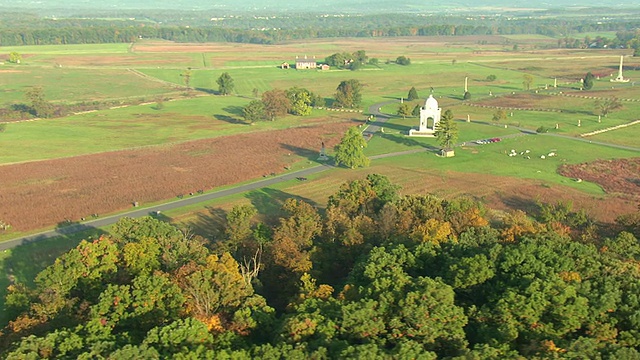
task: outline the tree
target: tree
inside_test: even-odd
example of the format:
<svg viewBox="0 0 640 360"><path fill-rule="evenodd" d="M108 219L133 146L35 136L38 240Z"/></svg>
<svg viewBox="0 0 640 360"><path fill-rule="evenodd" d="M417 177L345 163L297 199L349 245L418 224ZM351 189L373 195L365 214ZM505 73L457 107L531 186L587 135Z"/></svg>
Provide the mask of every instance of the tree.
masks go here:
<svg viewBox="0 0 640 360"><path fill-rule="evenodd" d="M370 58L368 62L371 65L378 66L379 64L379 59L377 58Z"/></svg>
<svg viewBox="0 0 640 360"><path fill-rule="evenodd" d="M411 64L411 60L408 58L404 56L398 56L396 60L396 64L402 65L406 66Z"/></svg>
<svg viewBox="0 0 640 360"><path fill-rule="evenodd" d="M623 107L623 106L619 99L615 97L613 97L603 100L597 100L595 104L596 110L601 116L605 117L612 112L619 109Z"/></svg>
<svg viewBox="0 0 640 360"><path fill-rule="evenodd" d="M357 167L364 167L369 165L369 160L364 153L364 148L366 148L367 144L364 138L356 126L349 128L339 144L335 148L335 161L337 165L344 164L344 165L353 169Z"/></svg>
<svg viewBox="0 0 640 360"><path fill-rule="evenodd" d="M362 84L358 80L354 79L349 79L341 82L338 86L336 90L335 99L335 106L345 108L355 108L359 106L361 102L361 94Z"/></svg>
<svg viewBox="0 0 640 360"><path fill-rule="evenodd" d="M457 59L452 59L451 63L454 67L457 63Z"/></svg>
<svg viewBox="0 0 640 360"><path fill-rule="evenodd" d="M486 76L486 81L491 82L495 81L497 78L497 76L493 74Z"/></svg>
<svg viewBox="0 0 640 360"><path fill-rule="evenodd" d="M262 101L264 105L265 114L268 119L272 121L279 117L284 116L288 113L291 107L291 103L285 91L280 89L275 89L264 92L262 95Z"/></svg>
<svg viewBox="0 0 640 360"><path fill-rule="evenodd" d="M525 90L530 90L532 84L534 79L532 75L528 74L524 74L526 75L523 75L523 86Z"/></svg>
<svg viewBox="0 0 640 360"><path fill-rule="evenodd" d="M0 123L0 133L2 133L6 131L6 124L4 123Z"/></svg>
<svg viewBox="0 0 640 360"><path fill-rule="evenodd" d="M311 106L313 94L309 90L302 88L294 87L286 90L287 97L292 105L289 110L293 115L304 116L311 114Z"/></svg>
<svg viewBox="0 0 640 360"><path fill-rule="evenodd" d="M264 120L266 115L265 111L265 107L263 102L259 100L253 100L243 108L243 116L245 120L250 123L255 123L253 122Z"/></svg>
<svg viewBox="0 0 640 360"><path fill-rule="evenodd" d="M494 114L492 118L492 121L497 122L504 120L506 120L507 116L506 110L502 109L498 109Z"/></svg>
<svg viewBox="0 0 640 360"><path fill-rule="evenodd" d="M31 104L31 113L37 117L46 118L51 117L54 113L55 109L53 105L45 99L44 88L36 86L27 91L25 95L27 99Z"/></svg>
<svg viewBox="0 0 640 360"><path fill-rule="evenodd" d="M419 97L416 89L414 88L416 87L412 87L409 91L408 95L407 96L407 100L410 101L417 100Z"/></svg>
<svg viewBox="0 0 640 360"><path fill-rule="evenodd" d="M583 80L583 89L585 90L591 90L594 84L594 75L590 72L588 72L585 76Z"/></svg>
<svg viewBox="0 0 640 360"><path fill-rule="evenodd" d="M417 104L413 109L411 114L412 116L417 117L420 115L421 105L419 104Z"/></svg>
<svg viewBox="0 0 640 360"><path fill-rule="evenodd" d="M402 116L403 119L407 118L406 117L411 115L411 108L409 104L407 103L401 103L398 108L397 113L397 115Z"/></svg>
<svg viewBox="0 0 640 360"><path fill-rule="evenodd" d="M180 74L180 75L183 79L185 85L188 90L192 89L191 88L191 81L192 73L191 68L187 68L185 71Z"/></svg>
<svg viewBox="0 0 640 360"><path fill-rule="evenodd" d="M20 64L22 59L22 55L17 52L11 52L9 55L8 61L9 63Z"/></svg>
<svg viewBox="0 0 640 360"><path fill-rule="evenodd" d="M227 95L231 94L234 89L234 83L232 77L227 72L223 72L220 76L216 81L218 85L218 90L221 95Z"/></svg>
<svg viewBox="0 0 640 360"><path fill-rule="evenodd" d="M452 147L456 142L458 138L458 130L453 118L453 114L451 110L446 110L443 115L441 119L438 123L435 130L435 137L437 138L438 142L442 148L447 150L452 149Z"/></svg>

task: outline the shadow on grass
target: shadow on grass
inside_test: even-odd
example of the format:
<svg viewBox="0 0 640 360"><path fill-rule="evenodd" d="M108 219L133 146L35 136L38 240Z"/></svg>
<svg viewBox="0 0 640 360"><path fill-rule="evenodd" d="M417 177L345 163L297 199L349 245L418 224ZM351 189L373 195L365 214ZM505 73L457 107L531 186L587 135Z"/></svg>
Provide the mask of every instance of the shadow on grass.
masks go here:
<svg viewBox="0 0 640 360"><path fill-rule="evenodd" d="M316 161L319 155L321 146L321 142L319 140L318 150L309 149L298 147L293 145L287 144L282 143L280 144L282 148L292 152L293 153L310 161Z"/></svg>
<svg viewBox="0 0 640 360"><path fill-rule="evenodd" d="M506 206L513 210L520 210L526 212L530 216L537 216L540 210L540 206L535 199L527 198L522 197L514 195L509 195L501 194L499 198L502 203Z"/></svg>
<svg viewBox="0 0 640 360"><path fill-rule="evenodd" d="M188 223L187 225L190 231L197 235L201 236L212 241L215 241L221 238L224 231L224 227L226 223L226 213L223 209L207 206L207 213L198 213L196 219Z"/></svg>
<svg viewBox="0 0 640 360"><path fill-rule="evenodd" d="M13 283L19 283L31 286L37 274L52 264L61 255L76 247L84 239L89 240L96 239L105 234L103 230L80 224L62 226L56 230L63 235L51 238L43 236L37 236L24 241L18 246L10 250L10 254L5 258L0 260L0 264L3 274L0 278L0 327L3 327L16 316L6 309L4 304L8 286Z"/></svg>
<svg viewBox="0 0 640 360"><path fill-rule="evenodd" d="M397 135L380 133L376 135L386 140L388 140L407 147L414 147L423 148L432 151L440 151L440 148L427 144L418 141L411 137L402 135Z"/></svg>
<svg viewBox="0 0 640 360"><path fill-rule="evenodd" d="M195 90L198 91L203 92L209 94L215 95L219 95L219 92L215 90L211 89L205 88L196 87Z"/></svg>
<svg viewBox="0 0 640 360"><path fill-rule="evenodd" d="M287 199L292 198L303 201L317 208L317 203L307 198L295 195L278 190L269 188L264 188L249 192L244 196L251 201L252 205L257 209L259 214L263 215L265 219L265 223L274 225L277 221L277 219L285 214L282 210L282 206Z"/></svg>
<svg viewBox="0 0 640 360"><path fill-rule="evenodd" d="M241 124L248 125L248 124L234 117L229 116L225 115L218 114L214 114L213 117L218 120L227 122L233 124Z"/></svg>

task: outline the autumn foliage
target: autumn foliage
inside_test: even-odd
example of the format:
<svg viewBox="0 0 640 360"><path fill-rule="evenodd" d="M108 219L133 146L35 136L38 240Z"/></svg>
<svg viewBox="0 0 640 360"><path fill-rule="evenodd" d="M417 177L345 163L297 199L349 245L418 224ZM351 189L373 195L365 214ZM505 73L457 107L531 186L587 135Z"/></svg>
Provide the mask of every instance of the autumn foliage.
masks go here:
<svg viewBox="0 0 640 360"><path fill-rule="evenodd" d="M633 232L637 229L637 213L619 219L620 230L598 228L583 211L574 209L571 203L539 204L532 213L492 211L470 196L442 199L434 195L404 195L385 177L375 174L343 184L322 210L298 198L284 201L280 217L273 221L259 222L256 209L249 205L238 206L227 213L225 228L217 239L192 236L154 218L123 219L101 238L82 242L37 275L32 287L16 282L9 287L5 310L14 317L0 335L2 358L235 358L438 358L461 359L584 358L631 359L639 357L640 301L638 297L640 246Z"/></svg>

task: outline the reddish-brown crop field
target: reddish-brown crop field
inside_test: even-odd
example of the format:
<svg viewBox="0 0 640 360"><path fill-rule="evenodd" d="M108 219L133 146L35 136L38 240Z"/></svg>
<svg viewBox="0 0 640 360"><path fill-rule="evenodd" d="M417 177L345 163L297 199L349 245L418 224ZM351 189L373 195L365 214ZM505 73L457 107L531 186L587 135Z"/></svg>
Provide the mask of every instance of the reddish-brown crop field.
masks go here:
<svg viewBox="0 0 640 360"><path fill-rule="evenodd" d="M588 163L569 165L562 165L558 170L563 176L590 181L599 184L607 193L633 200L640 201L640 158L631 158L633 159L601 160Z"/></svg>
<svg viewBox="0 0 640 360"><path fill-rule="evenodd" d="M337 144L347 127L352 126L352 122L346 120L341 123L322 124L263 133L246 134L195 141L174 145L122 151L28 163L1 166L0 179L3 189L0 195L0 219L12 225L15 230L26 231L52 226L65 220L77 221L94 213L103 214L128 209L135 200L141 205L189 193L258 178L266 174L283 172L285 166L306 157L315 159L322 140L328 147Z"/></svg>

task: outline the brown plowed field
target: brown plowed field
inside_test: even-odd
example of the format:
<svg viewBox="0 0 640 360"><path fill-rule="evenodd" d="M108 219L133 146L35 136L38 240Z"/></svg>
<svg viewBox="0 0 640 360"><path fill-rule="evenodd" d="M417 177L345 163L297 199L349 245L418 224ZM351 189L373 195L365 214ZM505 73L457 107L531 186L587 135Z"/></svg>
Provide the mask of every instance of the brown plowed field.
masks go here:
<svg viewBox="0 0 640 360"><path fill-rule="evenodd" d="M14 229L22 231L37 229L54 225L68 219L76 221L95 213L102 214L128 209L135 200L141 204L172 198L179 194L185 194L257 178L273 172L280 173L286 166L303 157L316 158L322 140L329 148L337 144L347 127L354 123L346 122L325 124L261 133L247 134L188 142L176 145L105 153L46 161L0 166L0 183L2 187L0 194L0 220L12 225Z"/></svg>
<svg viewBox="0 0 640 360"><path fill-rule="evenodd" d="M632 200L640 201L640 158L631 158L633 159L599 160L594 162L570 165L564 164L557 170L561 175L577 179L581 179L599 184L607 193Z"/></svg>

